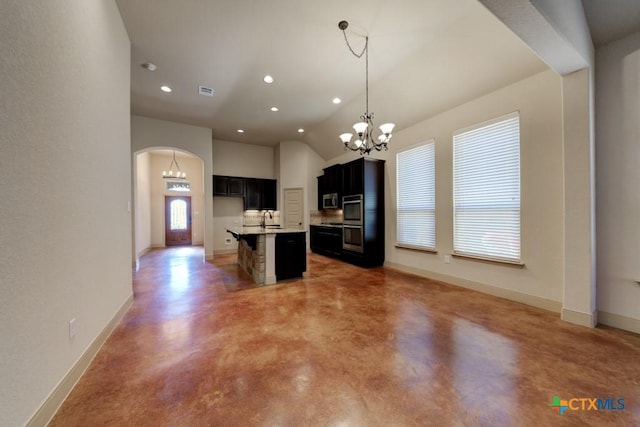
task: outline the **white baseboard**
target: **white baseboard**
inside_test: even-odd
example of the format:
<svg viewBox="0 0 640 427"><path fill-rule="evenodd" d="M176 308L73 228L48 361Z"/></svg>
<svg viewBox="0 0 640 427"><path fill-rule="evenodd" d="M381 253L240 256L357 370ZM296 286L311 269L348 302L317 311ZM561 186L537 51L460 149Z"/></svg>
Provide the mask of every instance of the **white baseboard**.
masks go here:
<svg viewBox="0 0 640 427"><path fill-rule="evenodd" d="M481 283L455 277L430 271L402 265L386 261L385 266L409 273L469 289L517 302L543 309L557 313L561 313L562 303L560 302L526 294L519 292Z"/></svg>
<svg viewBox="0 0 640 427"><path fill-rule="evenodd" d="M152 247L150 246L139 251L138 255L137 253L137 258L139 258L143 256L148 253L148 252L152 250Z"/></svg>
<svg viewBox="0 0 640 427"><path fill-rule="evenodd" d="M640 334L640 320L602 311L598 311L598 319L599 323L616 328Z"/></svg>
<svg viewBox="0 0 640 427"><path fill-rule="evenodd" d="M572 310L566 308L562 308L561 315L561 320L578 325L593 328L597 325L598 321L598 315L597 311L592 312L591 314Z"/></svg>
<svg viewBox="0 0 640 427"><path fill-rule="evenodd" d="M123 303L112 319L91 343L62 379L27 423L27 427L36 427L46 426L51 420L71 391L87 369L101 347L113 331L127 311L133 302L133 293L131 293Z"/></svg>

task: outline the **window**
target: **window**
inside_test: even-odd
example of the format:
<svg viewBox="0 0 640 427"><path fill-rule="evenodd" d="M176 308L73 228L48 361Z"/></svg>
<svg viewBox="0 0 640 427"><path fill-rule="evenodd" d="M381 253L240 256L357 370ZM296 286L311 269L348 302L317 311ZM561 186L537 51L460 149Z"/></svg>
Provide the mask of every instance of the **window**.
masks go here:
<svg viewBox="0 0 640 427"><path fill-rule="evenodd" d="M519 113L517 112L454 133L453 140L454 216L454 254L466 255L520 263L521 254L520 219L520 156Z"/></svg>
<svg viewBox="0 0 640 427"><path fill-rule="evenodd" d="M397 246L405 246L420 249L435 249L436 244L435 223L435 144L433 139L427 142L400 152L396 154L397 174Z"/></svg>
<svg viewBox="0 0 640 427"><path fill-rule="evenodd" d="M183 200L175 200L170 203L170 231L181 230L187 230L187 203Z"/></svg>

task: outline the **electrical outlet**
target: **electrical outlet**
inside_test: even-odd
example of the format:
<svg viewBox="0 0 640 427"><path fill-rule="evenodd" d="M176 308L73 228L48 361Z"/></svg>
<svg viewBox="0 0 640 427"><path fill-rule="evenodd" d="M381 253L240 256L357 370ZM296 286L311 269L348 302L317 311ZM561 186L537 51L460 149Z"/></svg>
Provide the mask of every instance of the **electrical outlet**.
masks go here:
<svg viewBox="0 0 640 427"><path fill-rule="evenodd" d="M76 336L76 319L74 318L69 321L69 338L72 339Z"/></svg>
<svg viewBox="0 0 640 427"><path fill-rule="evenodd" d="M231 245L232 241L231 242L231 238L225 238L225 245Z"/></svg>
<svg viewBox="0 0 640 427"><path fill-rule="evenodd" d="M444 257L444 261L447 265L448 264L451 262L451 256L449 255L445 255Z"/></svg>

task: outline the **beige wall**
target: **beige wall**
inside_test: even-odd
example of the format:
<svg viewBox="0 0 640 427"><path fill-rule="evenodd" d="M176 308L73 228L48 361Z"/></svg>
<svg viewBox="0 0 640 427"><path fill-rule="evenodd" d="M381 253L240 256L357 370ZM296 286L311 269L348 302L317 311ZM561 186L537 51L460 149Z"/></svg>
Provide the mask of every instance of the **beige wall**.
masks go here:
<svg viewBox="0 0 640 427"><path fill-rule="evenodd" d="M231 142L215 139L213 143L213 174L220 175L272 179L276 179L274 168L274 148L272 147ZM213 204L214 252L234 252L237 248L237 243L225 229L243 225L243 199L239 197L214 197Z"/></svg>
<svg viewBox="0 0 640 427"><path fill-rule="evenodd" d="M176 159L182 171L186 173L191 186L191 191L187 193L168 191L166 187L166 182L162 177L162 170L167 170L172 160L172 154L154 151L149 153L151 159L149 172L150 190L150 209L148 218L150 225L150 247L165 247L165 210L164 202L165 196L191 196L192 230L192 245L203 245L204 239L204 190L203 161L199 158L179 153L176 154Z"/></svg>
<svg viewBox="0 0 640 427"><path fill-rule="evenodd" d="M279 200L282 200L283 190L289 188L302 188L304 197L304 219L303 228L308 231L310 222L310 210L317 210L317 182L316 177L322 173L322 168L325 162L315 151L305 144L297 141L286 141L280 143L278 147L279 158L276 162L279 164L280 180L279 184L280 188ZM281 218L285 217L284 207L281 207ZM306 240L308 251L310 245L308 233Z"/></svg>
<svg viewBox="0 0 640 427"><path fill-rule="evenodd" d="M389 264L430 276L557 310L562 300L563 282L563 198L561 80L554 72L547 71L528 78L423 121L394 135L388 152L375 152L371 157L385 159L386 227L386 259ZM453 251L452 198L452 135L454 131L516 110L520 111L521 129L522 258L525 264L523 269L502 265L452 258L450 264L445 263L444 257ZM395 155L397 150L429 139L436 138L436 199L437 255L395 248L395 192ZM327 163L344 163L359 157L358 153L348 153Z"/></svg>
<svg viewBox="0 0 640 427"><path fill-rule="evenodd" d="M196 156L203 162L203 177L208 177L203 181L204 195L203 208L201 214L204 218L203 223L204 245L205 255L208 259L213 256L213 219L211 207L213 202L212 191L212 142L211 129L133 115L131 119L131 154L133 158L137 154L156 149L174 148ZM136 230L139 224L135 224Z"/></svg>
<svg viewBox="0 0 640 427"><path fill-rule="evenodd" d="M0 98L0 171L12 178L0 181L2 225L0 229L0 338L2 348L0 360L0 426L25 425L132 294L131 273L131 214L127 208L131 200L130 111L130 44L115 1L50 1L22 0L0 2L0 75L2 91ZM69 320L76 318L77 334L73 340L69 335Z"/></svg>
<svg viewBox="0 0 640 427"><path fill-rule="evenodd" d="M275 178L274 169L274 148L269 146L265 146L231 142L214 139L213 148L213 174L221 175L273 179Z"/></svg>
<svg viewBox="0 0 640 427"><path fill-rule="evenodd" d="M597 305L600 321L640 333L640 286L635 282L640 280L640 191L637 186L640 181L640 32L596 50L596 125L597 245Z"/></svg>
<svg viewBox="0 0 640 427"><path fill-rule="evenodd" d="M145 251L151 247L151 205L150 156L150 152L144 152L134 157L134 204L135 208L134 223L136 224L134 235L135 240L134 253L136 258L142 255Z"/></svg>

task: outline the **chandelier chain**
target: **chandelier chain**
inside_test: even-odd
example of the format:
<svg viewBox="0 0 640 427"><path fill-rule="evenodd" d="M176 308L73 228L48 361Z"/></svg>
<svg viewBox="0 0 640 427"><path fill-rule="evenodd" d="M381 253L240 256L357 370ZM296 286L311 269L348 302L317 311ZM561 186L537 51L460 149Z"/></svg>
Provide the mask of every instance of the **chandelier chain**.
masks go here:
<svg viewBox="0 0 640 427"><path fill-rule="evenodd" d="M368 80L369 74L368 47L368 36L364 36L365 40L365 44L361 52L357 53L350 44L345 30L342 30L345 41L350 51L356 58L361 59L364 54L365 58L366 82L365 88L366 102L366 107L365 116L369 115L368 108L369 94L368 95L369 78Z"/></svg>
<svg viewBox="0 0 640 427"><path fill-rule="evenodd" d="M351 143L352 133L344 133L340 135L340 139L343 143L346 150L359 151L361 155L370 153L372 149L379 151L388 149L388 143L392 136L393 123L386 123L380 126L382 134L378 137L379 143L373 137L373 118L374 114L369 112L368 106L369 102L369 82L368 35L358 35L366 40L361 52L356 52L351 45L345 31L349 25L347 21L340 21L337 26L342 30L345 41L350 51L356 58L360 59L365 55L365 95L366 99L365 108L365 112L361 117L361 122L354 125L353 127L357 134L357 138L355 143Z"/></svg>
<svg viewBox="0 0 640 427"><path fill-rule="evenodd" d="M358 53L356 53L350 44L347 37L346 32L345 30L342 30L344 38L348 47L352 54L358 58L361 58L362 56L368 48L368 36L364 36L365 38L365 45L363 48L362 52Z"/></svg>

